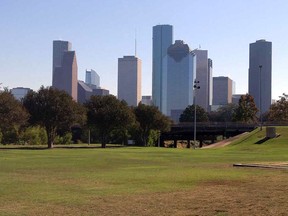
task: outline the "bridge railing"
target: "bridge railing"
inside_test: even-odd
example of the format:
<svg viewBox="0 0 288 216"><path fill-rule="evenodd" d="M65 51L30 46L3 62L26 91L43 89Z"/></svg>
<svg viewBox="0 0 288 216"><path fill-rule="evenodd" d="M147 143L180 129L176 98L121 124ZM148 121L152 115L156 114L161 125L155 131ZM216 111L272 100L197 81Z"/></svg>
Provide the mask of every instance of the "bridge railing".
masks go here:
<svg viewBox="0 0 288 216"><path fill-rule="evenodd" d="M256 127L260 124L255 123L251 123L233 122L197 122L197 127L222 127L230 127L234 128L241 127ZM171 128L175 128L179 127L183 128L187 127L188 128L194 127L194 123L192 122L183 122L185 123L180 123L172 125Z"/></svg>

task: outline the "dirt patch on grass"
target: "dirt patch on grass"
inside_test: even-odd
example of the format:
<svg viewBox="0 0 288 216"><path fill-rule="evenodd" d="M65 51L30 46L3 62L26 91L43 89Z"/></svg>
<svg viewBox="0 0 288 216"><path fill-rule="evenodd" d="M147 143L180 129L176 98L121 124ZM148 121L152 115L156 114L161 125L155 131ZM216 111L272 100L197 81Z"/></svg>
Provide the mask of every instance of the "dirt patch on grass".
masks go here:
<svg viewBox="0 0 288 216"><path fill-rule="evenodd" d="M204 182L196 187L181 191L174 192L145 193L136 195L120 196L108 196L100 197L96 194L88 198L86 202L78 205L67 203L55 204L33 203L24 203L21 209L14 209L13 214L21 213L21 215L111 215L140 215L147 216L153 215L157 216L164 215L192 215L196 216L205 215L233 215L261 215L287 215L288 209L288 201L287 190L288 192L287 172L278 170L272 172L268 171L265 175L255 176L248 180L242 181L219 181L221 180ZM2 205L2 210L6 208ZM7 206L6 210L11 209Z"/></svg>

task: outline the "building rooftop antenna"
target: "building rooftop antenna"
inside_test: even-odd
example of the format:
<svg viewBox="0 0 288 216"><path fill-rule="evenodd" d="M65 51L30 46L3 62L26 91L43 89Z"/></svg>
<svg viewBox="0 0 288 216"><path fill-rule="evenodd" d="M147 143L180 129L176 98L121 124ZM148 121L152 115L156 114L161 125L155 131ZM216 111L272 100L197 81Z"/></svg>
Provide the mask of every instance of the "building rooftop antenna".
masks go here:
<svg viewBox="0 0 288 216"><path fill-rule="evenodd" d="M137 30L135 28L135 58L137 55Z"/></svg>

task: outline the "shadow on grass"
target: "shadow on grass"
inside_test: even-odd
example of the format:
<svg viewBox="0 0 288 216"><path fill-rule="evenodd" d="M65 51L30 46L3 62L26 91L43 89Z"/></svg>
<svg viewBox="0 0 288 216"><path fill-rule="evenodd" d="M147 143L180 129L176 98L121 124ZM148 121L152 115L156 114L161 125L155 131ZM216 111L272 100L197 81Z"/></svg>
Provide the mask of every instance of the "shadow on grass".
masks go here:
<svg viewBox="0 0 288 216"><path fill-rule="evenodd" d="M262 144L270 139L269 137L266 137L262 139L254 143L257 144Z"/></svg>

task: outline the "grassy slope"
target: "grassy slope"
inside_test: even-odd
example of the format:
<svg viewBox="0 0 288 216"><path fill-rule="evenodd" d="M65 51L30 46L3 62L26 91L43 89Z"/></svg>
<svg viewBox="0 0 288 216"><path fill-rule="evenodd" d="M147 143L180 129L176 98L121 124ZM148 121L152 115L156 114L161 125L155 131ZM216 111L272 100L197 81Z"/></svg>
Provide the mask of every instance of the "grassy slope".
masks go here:
<svg viewBox="0 0 288 216"><path fill-rule="evenodd" d="M239 184L240 188L252 178L256 182L260 182L264 179L274 178L276 172L280 179L272 180L283 186L283 179L287 179L287 171L233 168L232 163L239 163L267 161L288 161L287 149L288 145L288 127L276 128L282 136L259 145L253 144L265 136L264 132L255 131L240 140L233 142L230 146L220 149L209 149L201 150L150 148L139 148L131 147L127 148L93 149L64 149L42 150L0 150L0 215L55 215L62 214L69 215L79 214L84 215L105 214L109 215L122 214L116 210L121 208L123 204L127 205L126 201L129 197L144 203L142 208L129 204L123 211L123 215L133 215L133 209L138 215L140 210L142 215L157 214L157 207L153 206L153 201L165 194L164 199L168 199L167 203L176 202L173 194L194 192L190 196L205 185L204 189L213 186L213 191L217 191L222 184ZM163 204L167 214L174 214L172 209ZM211 196L210 192L201 190L200 194ZM179 209L176 214L181 215L187 214ZM153 209L156 211L149 212L145 213L144 209ZM217 208L211 215L218 215ZM200 214L204 210L199 207ZM250 186L255 189L255 184ZM176 206L182 206L181 202ZM166 197L172 196L171 200ZM178 194L177 198L183 196ZM184 210L189 207L183 207Z"/></svg>

